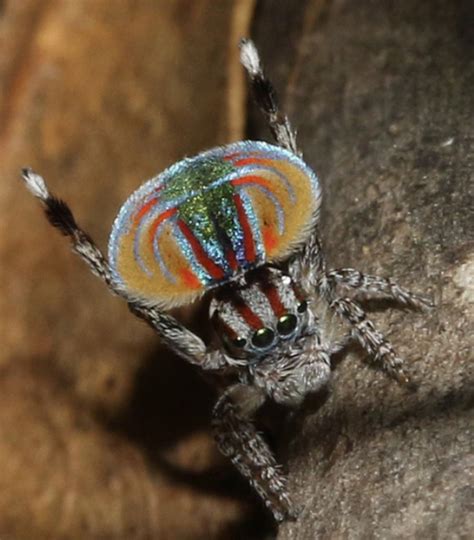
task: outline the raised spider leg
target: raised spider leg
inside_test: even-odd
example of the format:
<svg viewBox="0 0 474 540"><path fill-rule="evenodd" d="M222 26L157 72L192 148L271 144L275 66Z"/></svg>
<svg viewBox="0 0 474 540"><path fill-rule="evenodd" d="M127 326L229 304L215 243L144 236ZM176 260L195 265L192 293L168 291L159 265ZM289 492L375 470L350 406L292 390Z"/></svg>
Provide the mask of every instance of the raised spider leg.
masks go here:
<svg viewBox="0 0 474 540"><path fill-rule="evenodd" d="M296 143L296 136L287 117L280 112L274 88L270 80L265 76L257 49L252 41L248 39L242 39L240 43L240 59L249 76L254 99L266 118L270 129L278 145L300 156Z"/></svg>
<svg viewBox="0 0 474 540"><path fill-rule="evenodd" d="M401 287L391 279L377 276L366 275L354 269L347 268L328 271L324 278L332 289L339 287L346 289L353 289L357 295L361 295L366 299L388 299L396 301L399 304L414 309L421 310L431 308L435 305L427 298L413 293Z"/></svg>
<svg viewBox="0 0 474 540"><path fill-rule="evenodd" d="M87 233L78 226L72 213L67 204L50 193L43 178L30 169L23 169L22 176L26 186L33 195L41 201L48 219L51 224L71 240L73 249L86 263L94 274L101 278L105 283L110 291L124 298L127 302L132 313L147 322L160 336L169 348L190 362L198 365L204 369L219 369L222 365L221 355L211 351L207 351L205 344L199 337L188 330L174 318L155 307L146 305L128 295L127 291L118 287L114 282L109 264L104 256Z"/></svg>
<svg viewBox="0 0 474 540"><path fill-rule="evenodd" d="M252 421L252 416L263 403L265 399L263 392L256 388L242 384L237 384L227 389L214 407L212 421L212 425L216 442L221 452L231 460L234 465L243 476L247 478L251 485L257 492L278 522L296 517L287 489L287 479L282 473L268 445L263 438L257 431Z"/></svg>

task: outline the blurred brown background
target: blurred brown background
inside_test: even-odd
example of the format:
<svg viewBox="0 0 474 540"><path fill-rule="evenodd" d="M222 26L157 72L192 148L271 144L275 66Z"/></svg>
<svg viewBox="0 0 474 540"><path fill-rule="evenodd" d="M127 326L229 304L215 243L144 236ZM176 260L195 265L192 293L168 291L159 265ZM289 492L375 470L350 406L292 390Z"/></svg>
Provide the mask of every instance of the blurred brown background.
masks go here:
<svg viewBox="0 0 474 540"><path fill-rule="evenodd" d="M365 367L353 353L336 370L332 394L272 441L289 464L291 492L302 511L298 522L281 527L278 539L349 538L469 538L472 489L467 471L472 464L473 347L473 206L474 134L472 89L474 85L474 5L469 0L401 0L394 2L335 0L191 0L8 0L0 3L0 540L42 538L244 539L271 538L276 533L255 497L215 449L208 430L214 393L189 366L160 347L158 338L126 310L69 250L66 242L46 222L39 206L18 181L19 168L29 164L46 177L52 190L67 200L83 226L104 250L112 222L123 201L138 185L177 159L245 136L246 88L235 45L241 35L253 35L295 125L307 160L319 173L324 188L323 237L331 264L396 277L404 286L433 295L438 309L424 316L375 308L371 315L409 361L421 389L412 395ZM254 136L270 140L253 108L250 127ZM192 326L197 316L185 309L179 315Z"/></svg>
<svg viewBox="0 0 474 540"><path fill-rule="evenodd" d="M252 0L173 0L99 0L13 0L0 3L0 283L0 538L229 538L245 519L253 523L254 513L235 473L218 454L209 435L209 419L214 395L192 369L160 347L157 338L94 278L69 249L66 242L46 222L39 207L18 181L19 168L28 164L45 176L52 190L69 201L81 224L105 251L111 224L121 204L138 185L176 160L215 145L242 138L245 104L244 78L238 65L237 43L240 36L247 34L253 9Z"/></svg>

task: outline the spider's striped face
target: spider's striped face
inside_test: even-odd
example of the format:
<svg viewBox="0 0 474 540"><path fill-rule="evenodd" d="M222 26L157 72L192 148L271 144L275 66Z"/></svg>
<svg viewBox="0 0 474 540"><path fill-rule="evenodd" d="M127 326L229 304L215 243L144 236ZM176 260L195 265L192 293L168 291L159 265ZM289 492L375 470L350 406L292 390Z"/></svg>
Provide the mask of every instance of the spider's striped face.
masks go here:
<svg viewBox="0 0 474 540"><path fill-rule="evenodd" d="M236 358L254 359L268 354L284 342L292 341L301 335L308 322L308 311L306 302L289 276L274 268L265 267L247 274L243 283L222 289L211 302L211 317L217 333L229 355Z"/></svg>

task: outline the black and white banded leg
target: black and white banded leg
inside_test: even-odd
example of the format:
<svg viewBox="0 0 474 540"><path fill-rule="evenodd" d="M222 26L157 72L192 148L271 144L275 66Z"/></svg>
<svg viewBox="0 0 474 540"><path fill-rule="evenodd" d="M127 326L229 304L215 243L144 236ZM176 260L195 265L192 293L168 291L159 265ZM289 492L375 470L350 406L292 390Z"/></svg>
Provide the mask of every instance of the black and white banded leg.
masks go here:
<svg viewBox="0 0 474 540"><path fill-rule="evenodd" d="M254 99L266 118L270 129L278 145L288 150L297 155L301 154L296 145L296 136L286 115L282 114L279 109L275 90L270 80L265 76L257 49L252 41L248 39L242 39L240 43L240 59L249 76Z"/></svg>
<svg viewBox="0 0 474 540"><path fill-rule="evenodd" d="M69 238L72 244L73 251L79 255L89 267L92 272L103 280L111 292L120 296L126 300L130 309L134 314L148 323L160 336L169 348L190 362L199 366L204 369L219 369L222 365L222 356L215 351L208 351L203 341L196 335L188 330L174 318L153 306L149 306L131 297L114 283L111 270L107 260L87 233L80 228L67 204L50 193L43 178L30 169L23 169L22 178L30 192L41 202L49 222L63 234Z"/></svg>
<svg viewBox="0 0 474 540"><path fill-rule="evenodd" d="M216 442L221 452L228 457L239 471L249 482L259 495L278 522L297 517L288 493L286 477L281 471L268 445L253 423L252 418L257 409L263 404L265 397L257 388L241 384L237 384L229 388L221 397L214 408L213 412L212 425Z"/></svg>
<svg viewBox="0 0 474 540"><path fill-rule="evenodd" d="M347 268L332 270L327 273L324 277L331 288L335 289L340 288L347 290L353 290L357 296L367 300L374 299L387 299L392 300L403 306L413 309L423 310L434 307L433 302L429 299L420 295L415 294L408 290L399 286L396 282L389 278L385 278L371 275L366 275L354 269Z"/></svg>

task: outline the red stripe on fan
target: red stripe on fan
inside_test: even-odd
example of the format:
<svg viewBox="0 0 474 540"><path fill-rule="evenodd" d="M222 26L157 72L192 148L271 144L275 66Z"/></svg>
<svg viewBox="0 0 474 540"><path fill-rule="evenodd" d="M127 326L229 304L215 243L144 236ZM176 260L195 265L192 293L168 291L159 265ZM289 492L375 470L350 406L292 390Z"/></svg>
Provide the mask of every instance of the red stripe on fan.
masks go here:
<svg viewBox="0 0 474 540"><path fill-rule="evenodd" d="M244 247L246 260L250 263L254 262L256 258L256 253L252 230L249 223L240 195L234 193L233 198L237 211L240 224L241 225L244 237Z"/></svg>
<svg viewBox="0 0 474 540"><path fill-rule="evenodd" d="M138 223L145 214L158 203L158 198L154 198L149 201L142 207L140 209L135 215L134 218L134 224L137 225Z"/></svg>
<svg viewBox="0 0 474 540"><path fill-rule="evenodd" d="M255 175L248 175L236 179L231 181L231 184L235 186L251 184L257 184L262 186L271 191L272 189L271 183L268 179Z"/></svg>
<svg viewBox="0 0 474 540"><path fill-rule="evenodd" d="M266 159L247 157L248 158L243 158L238 160L233 163L235 166L240 167L247 165L256 164L266 164L270 162L270 160Z"/></svg>
<svg viewBox="0 0 474 540"><path fill-rule="evenodd" d="M177 223L181 231L189 243L200 265L204 267L213 279L222 279L225 274L221 267L211 260L189 227L183 220L179 219Z"/></svg>
<svg viewBox="0 0 474 540"><path fill-rule="evenodd" d="M153 247L154 238L157 230L161 223L173 216L177 211L177 209L176 208L172 208L167 210L161 214L155 219L150 227L149 232L149 239Z"/></svg>
<svg viewBox="0 0 474 540"><path fill-rule="evenodd" d="M232 270L235 271L238 267L238 262L235 253L232 248L233 247L228 247L226 250L226 258L229 265Z"/></svg>

